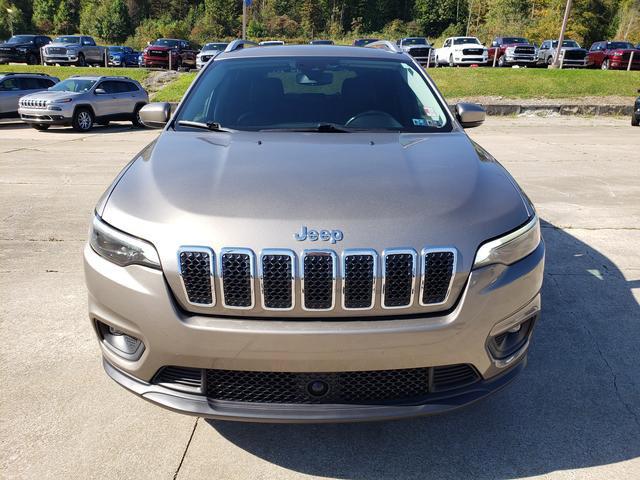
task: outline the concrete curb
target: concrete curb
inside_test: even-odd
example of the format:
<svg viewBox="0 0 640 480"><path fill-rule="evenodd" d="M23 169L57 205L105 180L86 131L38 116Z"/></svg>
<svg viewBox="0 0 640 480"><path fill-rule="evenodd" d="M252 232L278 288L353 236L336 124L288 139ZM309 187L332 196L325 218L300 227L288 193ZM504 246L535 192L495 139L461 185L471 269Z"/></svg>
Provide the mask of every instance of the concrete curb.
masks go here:
<svg viewBox="0 0 640 480"><path fill-rule="evenodd" d="M526 114L544 114L577 115L616 116L628 116L633 113L633 104L625 105L599 105L577 104L537 104L533 105L521 104L482 104L489 116L502 116Z"/></svg>

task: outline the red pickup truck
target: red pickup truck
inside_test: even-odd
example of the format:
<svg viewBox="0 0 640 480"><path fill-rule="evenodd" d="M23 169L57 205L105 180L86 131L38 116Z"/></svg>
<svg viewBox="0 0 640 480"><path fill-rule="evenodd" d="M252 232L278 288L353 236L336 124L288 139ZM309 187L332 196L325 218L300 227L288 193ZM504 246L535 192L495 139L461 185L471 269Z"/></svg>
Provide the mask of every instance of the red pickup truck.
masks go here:
<svg viewBox="0 0 640 480"><path fill-rule="evenodd" d="M197 51L193 49L191 45L188 41L180 39L174 39L160 38L149 44L143 51L142 67L153 67L177 69L183 68L192 69L196 69L196 61Z"/></svg>
<svg viewBox="0 0 640 480"><path fill-rule="evenodd" d="M633 57L631 65L631 70L640 70L640 49L636 48L630 42L620 41L600 41L592 44L589 50L587 58L587 66L591 68L601 68L602 70L615 69L627 69L633 52Z"/></svg>
<svg viewBox="0 0 640 480"><path fill-rule="evenodd" d="M524 66L528 65L535 66L537 62L537 50L526 38L518 37L495 37L488 50L488 64L493 65L495 56L496 58L495 64L500 67L516 65Z"/></svg>

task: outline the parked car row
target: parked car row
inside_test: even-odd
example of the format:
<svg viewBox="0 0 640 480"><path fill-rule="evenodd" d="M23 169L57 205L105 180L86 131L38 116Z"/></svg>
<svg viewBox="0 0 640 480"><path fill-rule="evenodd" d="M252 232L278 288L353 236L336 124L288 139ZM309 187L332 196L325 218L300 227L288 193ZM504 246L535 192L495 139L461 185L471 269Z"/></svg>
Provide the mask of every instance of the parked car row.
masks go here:
<svg viewBox="0 0 640 480"><path fill-rule="evenodd" d="M18 118L38 130L46 130L52 125L70 125L78 132L88 132L95 124L108 125L110 121L131 121L134 127L141 127L139 111L149 101L147 93L139 83L131 78L120 76L73 76L61 81L55 77L39 73L0 73L0 118Z"/></svg>

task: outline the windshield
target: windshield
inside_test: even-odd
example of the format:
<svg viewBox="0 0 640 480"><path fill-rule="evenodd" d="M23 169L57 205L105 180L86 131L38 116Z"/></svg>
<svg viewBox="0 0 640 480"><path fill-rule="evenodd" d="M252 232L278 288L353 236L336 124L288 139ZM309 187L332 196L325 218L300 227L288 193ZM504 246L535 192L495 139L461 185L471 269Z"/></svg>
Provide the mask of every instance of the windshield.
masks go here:
<svg viewBox="0 0 640 480"><path fill-rule="evenodd" d="M80 43L80 37L74 36L62 36L60 37L56 37L53 42L56 43L66 43L64 44Z"/></svg>
<svg viewBox="0 0 640 480"><path fill-rule="evenodd" d="M612 49L633 49L634 47L631 43L627 42L610 42L607 44L607 48Z"/></svg>
<svg viewBox="0 0 640 480"><path fill-rule="evenodd" d="M204 51L221 51L225 50L228 44L226 43L208 43L201 49Z"/></svg>
<svg viewBox="0 0 640 480"><path fill-rule="evenodd" d="M527 44L529 43L527 39L520 37L506 37L504 38L503 39L503 44Z"/></svg>
<svg viewBox="0 0 640 480"><path fill-rule="evenodd" d="M34 39L34 36L30 35L14 35L5 43L10 44L31 43L33 43Z"/></svg>
<svg viewBox="0 0 640 480"><path fill-rule="evenodd" d="M565 40L561 43L563 47L576 48L580 48L580 45L576 42L572 40ZM555 49L558 45L558 41L553 41L552 44Z"/></svg>
<svg viewBox="0 0 640 480"><path fill-rule="evenodd" d="M480 44L479 40L477 38L473 37L465 37L463 38L457 38L453 40L454 45L471 44Z"/></svg>
<svg viewBox="0 0 640 480"><path fill-rule="evenodd" d="M112 53L122 53L124 52L124 48L123 47L115 46L111 46L113 47L108 47L108 51Z"/></svg>
<svg viewBox="0 0 640 480"><path fill-rule="evenodd" d="M378 41L378 39L358 39L354 41L354 46L364 46L370 43L372 43L376 41Z"/></svg>
<svg viewBox="0 0 640 480"><path fill-rule="evenodd" d="M427 43L426 38L408 38L403 40L402 44L405 45L426 45Z"/></svg>
<svg viewBox="0 0 640 480"><path fill-rule="evenodd" d="M310 43L312 44L317 45L332 45L334 42L331 40L314 40Z"/></svg>
<svg viewBox="0 0 640 480"><path fill-rule="evenodd" d="M77 93L89 91L96 82L96 80L76 79L68 79L58 83L54 86L49 88L50 91L60 91L79 92Z"/></svg>
<svg viewBox="0 0 640 480"><path fill-rule="evenodd" d="M179 46L179 40L169 39L158 39L151 44L153 45L160 46L164 46L172 48L175 48Z"/></svg>
<svg viewBox="0 0 640 480"><path fill-rule="evenodd" d="M376 60L356 58L297 57L289 58L273 57L271 58L229 59L216 62L201 75L178 113L176 120L219 125L224 128L242 130L312 129L325 124L344 129L363 130L385 130L415 132L449 131L451 126L443 106L420 73L409 63L392 60Z"/></svg>

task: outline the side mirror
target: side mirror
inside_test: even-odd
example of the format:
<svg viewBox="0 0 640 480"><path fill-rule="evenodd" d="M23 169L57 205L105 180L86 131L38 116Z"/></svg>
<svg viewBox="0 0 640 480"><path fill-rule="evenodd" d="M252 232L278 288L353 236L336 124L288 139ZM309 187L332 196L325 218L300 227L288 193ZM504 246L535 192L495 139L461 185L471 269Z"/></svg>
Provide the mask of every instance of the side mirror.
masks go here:
<svg viewBox="0 0 640 480"><path fill-rule="evenodd" d="M146 126L150 128L163 128L169 120L171 115L171 107L169 103L165 102L156 102L154 103L150 103L146 105L139 111L140 121Z"/></svg>
<svg viewBox="0 0 640 480"><path fill-rule="evenodd" d="M463 128L471 128L479 126L485 121L486 115L485 109L480 105L473 103L458 103L455 108L456 116Z"/></svg>
<svg viewBox="0 0 640 480"><path fill-rule="evenodd" d="M103 88L98 88L93 92L97 95L103 95L107 93Z"/></svg>

